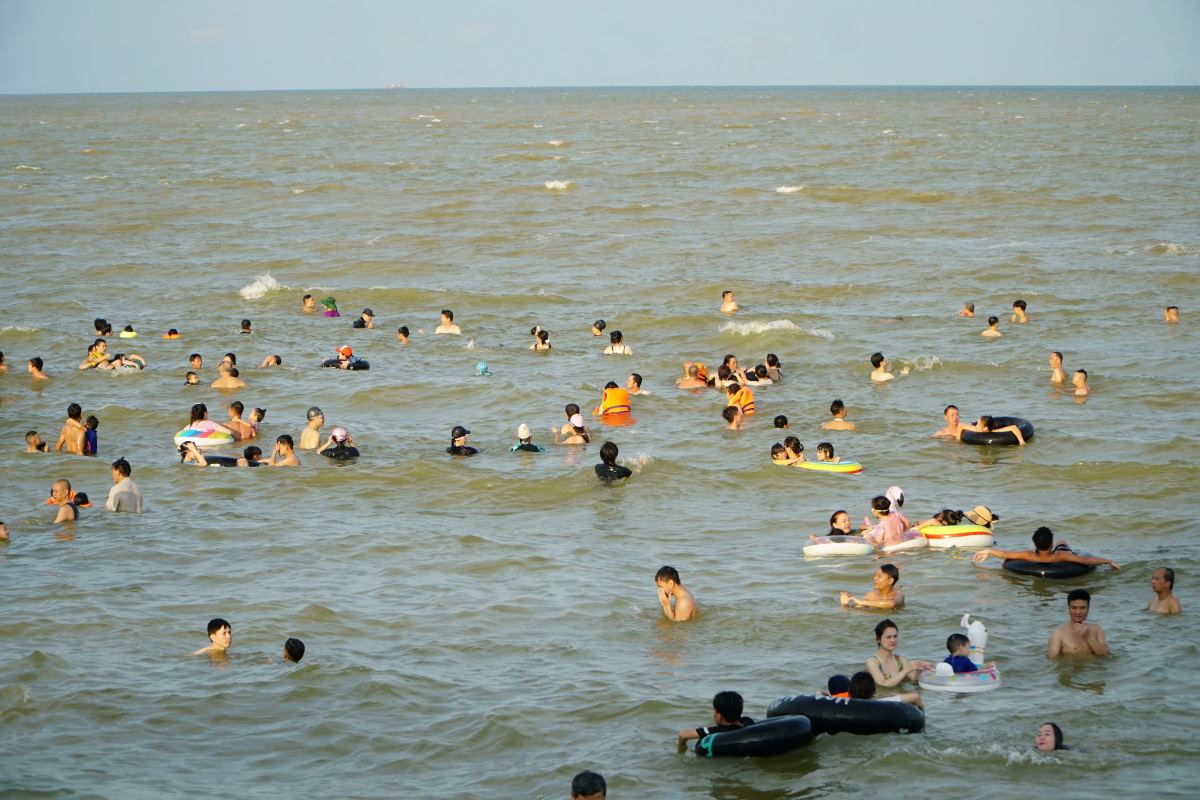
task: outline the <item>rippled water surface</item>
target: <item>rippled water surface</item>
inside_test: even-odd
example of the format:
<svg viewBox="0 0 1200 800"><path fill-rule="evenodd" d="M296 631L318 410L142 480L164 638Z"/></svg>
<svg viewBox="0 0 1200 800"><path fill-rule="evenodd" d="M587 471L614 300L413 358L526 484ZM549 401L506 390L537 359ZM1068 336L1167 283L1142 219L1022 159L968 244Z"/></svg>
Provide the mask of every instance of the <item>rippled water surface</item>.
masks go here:
<svg viewBox="0 0 1200 800"><path fill-rule="evenodd" d="M0 514L13 538L0 548L0 797L187 797L217 787L231 796L562 797L574 772L593 767L609 777L613 797L795 798L897 793L936 796L1082 796L1101 783L1115 796L1187 796L1196 776L1193 608L1198 560L1196 351L1200 97L1195 90L702 89L331 92L0 98L0 271L5 292L0 334ZM707 721L714 692L736 688L756 718L775 697L821 687L829 673L854 671L873 650L877 613L839 609L836 591L869 589L873 559L804 560L800 547L840 507L859 519L889 484L904 487L911 517L986 503L1000 516L999 545L1023 548L1037 524L1124 566L1063 585L972 566L967 553L933 551L897 556L910 607L895 613L905 656L939 659L964 610L986 621L1005 686L969 699L928 693L924 735L823 738L791 756L712 763L674 754L674 731ZM179 465L170 440L199 400L219 417L231 399L268 409L263 439L300 431L309 404L350 429L364 456L345 466L304 454L302 470L201 470ZM545 444L569 401L591 409L603 384L637 370L653 394L634 399L635 426L593 428L636 472L622 487L596 484L597 444L522 457L507 452L521 421ZM739 434L722 431L720 398L673 389L684 359L759 361L777 352L787 379L758 393L759 415ZM43 501L60 476L102 501L110 482L107 462L125 455L147 499L142 516L89 511L72 530L57 530ZM1049 629L1066 619L1064 592L1079 584L1093 590L1092 619L1106 627L1115 655L1105 661L1049 663L1043 653ZM1038 434L1025 449L977 448L930 439L950 401L967 416L989 413L1028 417ZM811 452L823 438L867 467L859 477L814 474L770 466L771 418L782 412ZM34 428L52 443L71 401L100 418L100 459L23 454L22 435ZM143 333L110 349L144 354L150 369L126 376L78 371L96 315ZM676 566L702 606L700 620L676 627L660 619L652 577L663 563ZM1184 618L1145 615L1151 569L1175 566ZM1084 404L1048 386L1048 351L1089 372L1094 393ZM235 658L219 665L193 657L213 616L233 622ZM207 388L222 353L235 350L248 387L231 395ZM624 332L634 357L603 357L588 328L597 316ZM1056 719L1077 751L1049 756L1032 751L1035 726ZM372 362L369 373L322 372L316 365L344 343ZM832 398L843 398L862 432L823 434L817 429ZM469 426L479 457L454 461L442 452L453 424ZM299 313L302 294L336 295L345 317L333 320ZM866 380L875 349L906 374L880 388ZM431 336L444 307L456 310L463 337ZM203 387L183 386L188 353L204 354ZM43 356L53 380L35 386L23 372L28 357ZM732 321L716 313L721 289L733 288L743 309ZM286 636L308 643L301 665L278 663ZM532 325L551 330L551 353L527 352ZM980 338L988 314L1002 315L1003 340ZM369 305L379 329L350 330L350 319ZM1015 298L1029 301L1030 325L1007 322ZM1161 323L1166 304L1183 307L1180 326ZM963 301L976 302L979 318L955 318ZM406 348L393 335L403 323L415 332ZM272 352L284 367L256 368Z"/></svg>

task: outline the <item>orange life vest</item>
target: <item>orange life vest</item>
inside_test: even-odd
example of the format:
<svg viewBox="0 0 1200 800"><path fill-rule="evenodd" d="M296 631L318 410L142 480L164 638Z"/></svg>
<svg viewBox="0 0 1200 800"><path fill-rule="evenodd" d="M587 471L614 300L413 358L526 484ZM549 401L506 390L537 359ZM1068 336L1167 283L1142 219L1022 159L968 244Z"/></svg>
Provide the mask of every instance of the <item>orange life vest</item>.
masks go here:
<svg viewBox="0 0 1200 800"><path fill-rule="evenodd" d="M747 416L756 414L754 395L748 388L742 387L729 398L729 405L735 405L741 408L743 414Z"/></svg>
<svg viewBox="0 0 1200 800"><path fill-rule="evenodd" d="M595 410L594 415L627 414L631 412L628 390L620 388L604 389L601 403Z"/></svg>

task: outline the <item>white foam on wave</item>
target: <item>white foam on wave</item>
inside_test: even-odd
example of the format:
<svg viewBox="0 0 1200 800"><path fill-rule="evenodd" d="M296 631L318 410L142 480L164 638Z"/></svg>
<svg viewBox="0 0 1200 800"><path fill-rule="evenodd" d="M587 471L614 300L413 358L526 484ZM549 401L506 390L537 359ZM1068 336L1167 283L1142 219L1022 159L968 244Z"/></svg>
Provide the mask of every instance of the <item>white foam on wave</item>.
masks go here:
<svg viewBox="0 0 1200 800"><path fill-rule="evenodd" d="M39 328L17 325L9 325L0 327L0 332L10 332L33 333L38 332Z"/></svg>
<svg viewBox="0 0 1200 800"><path fill-rule="evenodd" d="M42 167L20 164L13 168L17 171L42 171Z"/></svg>
<svg viewBox="0 0 1200 800"><path fill-rule="evenodd" d="M907 368L915 369L917 371L928 371L943 364L941 357L936 356L917 356L910 359L900 359L901 365Z"/></svg>
<svg viewBox="0 0 1200 800"><path fill-rule="evenodd" d="M1145 250L1153 254L1177 256L1189 254L1191 251L1187 246L1179 243L1162 242L1146 247Z"/></svg>
<svg viewBox="0 0 1200 800"><path fill-rule="evenodd" d="M796 186L785 186L778 186L775 190L776 194L791 194L800 192L804 189L804 185Z"/></svg>
<svg viewBox="0 0 1200 800"><path fill-rule="evenodd" d="M112 176L106 175L93 175L91 176L85 176L84 181L94 181L107 180Z"/></svg>
<svg viewBox="0 0 1200 800"><path fill-rule="evenodd" d="M544 182L544 188L548 190L555 190L557 191L566 190L574 184L569 180L548 180Z"/></svg>
<svg viewBox="0 0 1200 800"><path fill-rule="evenodd" d="M643 469L655 460L653 456L647 453L640 453L632 459L622 459L623 465L627 466L630 470L636 474L641 473Z"/></svg>
<svg viewBox="0 0 1200 800"><path fill-rule="evenodd" d="M289 287L282 285L268 273L257 277L254 281L242 287L239 291L240 296L244 299L249 300L255 300L263 298L270 292L288 289Z"/></svg>
<svg viewBox="0 0 1200 800"><path fill-rule="evenodd" d="M293 188L291 191L292 193L297 195L302 194L306 191L305 190L301 188Z"/></svg>
<svg viewBox="0 0 1200 800"><path fill-rule="evenodd" d="M742 322L728 321L720 327L719 332L730 332L745 336L762 333L773 330L800 330L799 326L786 319L781 319L768 322Z"/></svg>
<svg viewBox="0 0 1200 800"><path fill-rule="evenodd" d="M472 350L477 349L474 338L470 338L464 345L464 349Z"/></svg>
<svg viewBox="0 0 1200 800"><path fill-rule="evenodd" d="M561 147L565 145L564 140L558 139L547 140L546 144L552 146L557 147Z"/></svg>

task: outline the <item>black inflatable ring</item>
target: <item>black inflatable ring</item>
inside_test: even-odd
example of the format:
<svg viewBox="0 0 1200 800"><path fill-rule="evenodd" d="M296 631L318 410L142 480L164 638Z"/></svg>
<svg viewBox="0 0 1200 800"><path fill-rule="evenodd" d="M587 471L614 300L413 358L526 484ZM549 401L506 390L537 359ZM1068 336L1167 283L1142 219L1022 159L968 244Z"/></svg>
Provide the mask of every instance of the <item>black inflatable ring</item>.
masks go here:
<svg viewBox="0 0 1200 800"><path fill-rule="evenodd" d="M767 708L767 718L795 715L804 715L810 720L813 732L834 734L842 732L863 735L892 732L907 733L918 733L924 730L925 719L923 711L914 705L896 701L835 698L819 695L797 695L778 699Z"/></svg>
<svg viewBox="0 0 1200 800"><path fill-rule="evenodd" d="M1095 567L1072 562L1041 562L1012 559L1003 561L1003 569L1017 574L1052 579L1062 579L1079 577L1092 571Z"/></svg>
<svg viewBox="0 0 1200 800"><path fill-rule="evenodd" d="M1015 435L1010 432L993 432L983 433L963 430L960 437L962 442L977 445L1017 445L1018 443ZM1033 425L1025 419L1014 417L992 417L995 428L1002 428L1011 425L1017 425L1026 443L1033 438L1035 433Z"/></svg>
<svg viewBox="0 0 1200 800"><path fill-rule="evenodd" d="M347 368L352 371L363 370L371 369L369 364L366 360L359 359ZM340 368L340 361L336 358L332 358L324 360L321 366L325 368Z"/></svg>
<svg viewBox="0 0 1200 800"><path fill-rule="evenodd" d="M708 757L736 757L777 755L799 747L811 741L815 736L810 722L805 716L788 716L763 721L734 730L710 734L699 740L694 748L697 755Z"/></svg>

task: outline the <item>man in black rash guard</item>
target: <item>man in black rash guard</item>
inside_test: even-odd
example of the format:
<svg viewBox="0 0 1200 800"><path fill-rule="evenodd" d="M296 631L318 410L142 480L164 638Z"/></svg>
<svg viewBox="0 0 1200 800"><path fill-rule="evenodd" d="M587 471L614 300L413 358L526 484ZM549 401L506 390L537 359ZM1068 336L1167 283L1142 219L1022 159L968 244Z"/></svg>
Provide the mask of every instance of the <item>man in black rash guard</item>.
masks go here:
<svg viewBox="0 0 1200 800"><path fill-rule="evenodd" d="M616 464L618 453L618 446L611 442L605 442L600 449L600 456L603 463L594 466L597 477L606 482L628 478L633 474L629 468Z"/></svg>
<svg viewBox="0 0 1200 800"><path fill-rule="evenodd" d="M477 449L466 445L467 438L471 431L460 425L453 427L451 435L451 444L446 450L447 453L454 456L473 456L478 452Z"/></svg>

